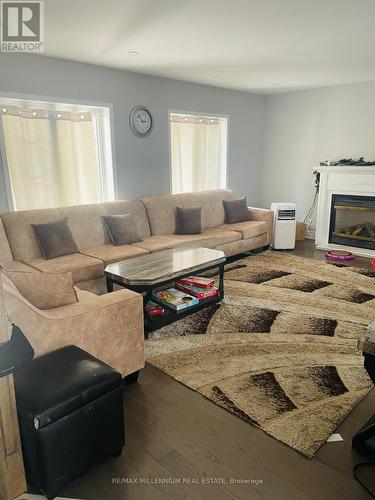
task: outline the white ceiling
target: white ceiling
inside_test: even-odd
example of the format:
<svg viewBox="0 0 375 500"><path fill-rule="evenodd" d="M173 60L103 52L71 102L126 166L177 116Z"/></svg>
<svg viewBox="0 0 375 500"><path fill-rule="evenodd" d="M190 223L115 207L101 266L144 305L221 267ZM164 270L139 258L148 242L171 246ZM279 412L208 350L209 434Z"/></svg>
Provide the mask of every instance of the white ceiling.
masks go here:
<svg viewBox="0 0 375 500"><path fill-rule="evenodd" d="M364 81L375 80L375 0L45 0L46 55L181 80L258 93L269 94L284 91ZM130 56L129 51L137 51L140 55Z"/></svg>

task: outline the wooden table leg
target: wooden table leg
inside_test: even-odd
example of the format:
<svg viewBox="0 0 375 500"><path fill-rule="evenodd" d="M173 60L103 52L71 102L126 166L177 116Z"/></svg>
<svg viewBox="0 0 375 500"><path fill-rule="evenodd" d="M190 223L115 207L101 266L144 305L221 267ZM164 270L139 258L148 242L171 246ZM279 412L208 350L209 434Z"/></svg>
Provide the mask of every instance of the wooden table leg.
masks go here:
<svg viewBox="0 0 375 500"><path fill-rule="evenodd" d="M10 500L19 496L27 490L20 439L14 390L13 377L12 375L0 379L0 497L6 500ZM10 332L10 326L7 320L5 310L1 279L1 269L0 272L0 343L9 340Z"/></svg>

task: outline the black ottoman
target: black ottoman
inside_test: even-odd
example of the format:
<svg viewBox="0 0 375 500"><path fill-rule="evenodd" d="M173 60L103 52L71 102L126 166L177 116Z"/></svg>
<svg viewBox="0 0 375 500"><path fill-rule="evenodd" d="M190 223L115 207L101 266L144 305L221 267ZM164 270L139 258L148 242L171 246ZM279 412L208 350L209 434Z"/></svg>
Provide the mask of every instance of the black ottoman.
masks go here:
<svg viewBox="0 0 375 500"><path fill-rule="evenodd" d="M14 375L18 415L27 481L31 489L40 491L49 498L53 498L64 484L99 460L107 456L120 454L124 443L123 393L121 375L109 366L75 346L68 346L40 357Z"/></svg>

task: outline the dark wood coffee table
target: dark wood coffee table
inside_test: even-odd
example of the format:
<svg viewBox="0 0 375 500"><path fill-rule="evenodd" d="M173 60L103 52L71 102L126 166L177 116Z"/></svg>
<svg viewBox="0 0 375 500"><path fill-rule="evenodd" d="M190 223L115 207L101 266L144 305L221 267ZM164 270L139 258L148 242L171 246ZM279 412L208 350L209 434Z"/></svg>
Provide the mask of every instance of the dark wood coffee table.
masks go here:
<svg viewBox="0 0 375 500"><path fill-rule="evenodd" d="M214 304L221 301L224 296L224 265L226 261L224 252L205 248L195 248L191 249L172 249L131 259L108 265L105 270L108 292L112 292L114 283L121 286L142 294L144 308L150 299L154 290L165 288L172 285L177 280L192 275L197 275L217 268L219 273L219 288L218 295L201 300L196 306L178 311L165 307L165 312L163 316L148 317L144 313L145 333L146 339L148 333Z"/></svg>

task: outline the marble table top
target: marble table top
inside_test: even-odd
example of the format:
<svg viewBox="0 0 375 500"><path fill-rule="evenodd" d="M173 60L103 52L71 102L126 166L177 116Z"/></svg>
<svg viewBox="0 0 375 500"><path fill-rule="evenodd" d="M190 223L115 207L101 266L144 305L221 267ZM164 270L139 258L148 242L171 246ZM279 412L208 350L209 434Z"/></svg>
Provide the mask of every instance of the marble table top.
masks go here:
<svg viewBox="0 0 375 500"><path fill-rule="evenodd" d="M175 249L167 250L138 257L116 263L110 264L105 268L105 272L106 276L115 280L131 286L150 286L162 282L175 279L182 275L195 272L202 268L226 262L225 255L222 251L204 248L194 248L188 249Z"/></svg>

